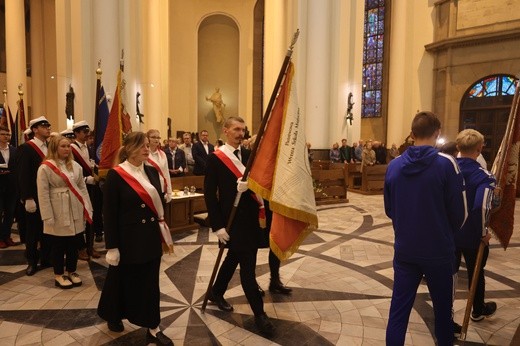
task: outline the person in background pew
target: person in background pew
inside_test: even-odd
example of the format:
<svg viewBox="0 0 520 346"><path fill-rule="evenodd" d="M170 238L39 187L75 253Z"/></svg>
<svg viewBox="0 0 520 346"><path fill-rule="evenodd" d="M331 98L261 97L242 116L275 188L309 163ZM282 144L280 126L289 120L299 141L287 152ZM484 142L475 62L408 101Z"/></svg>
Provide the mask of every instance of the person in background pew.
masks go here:
<svg viewBox="0 0 520 346"><path fill-rule="evenodd" d="M178 145L178 141L174 138L170 138L168 141L168 148L164 151L167 157L168 165L169 172L171 177L179 177L184 176L187 169L187 163L185 154L183 150L179 149Z"/></svg>
<svg viewBox="0 0 520 346"><path fill-rule="evenodd" d="M161 150L160 145L160 132L155 129L151 129L147 132L147 136L149 140L150 154L146 164L154 167L158 172L161 178L161 186L163 193L164 198L166 203L170 202L172 198L172 190L171 181L168 163L168 159L166 153Z"/></svg>

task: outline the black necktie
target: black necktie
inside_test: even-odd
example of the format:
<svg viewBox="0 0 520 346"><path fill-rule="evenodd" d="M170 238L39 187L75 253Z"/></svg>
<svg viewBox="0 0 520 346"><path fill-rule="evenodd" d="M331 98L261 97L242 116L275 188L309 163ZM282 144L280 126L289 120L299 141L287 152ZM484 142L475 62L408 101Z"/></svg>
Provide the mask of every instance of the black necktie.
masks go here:
<svg viewBox="0 0 520 346"><path fill-rule="evenodd" d="M234 150L234 154L240 161L239 150L239 149L235 149L237 150Z"/></svg>

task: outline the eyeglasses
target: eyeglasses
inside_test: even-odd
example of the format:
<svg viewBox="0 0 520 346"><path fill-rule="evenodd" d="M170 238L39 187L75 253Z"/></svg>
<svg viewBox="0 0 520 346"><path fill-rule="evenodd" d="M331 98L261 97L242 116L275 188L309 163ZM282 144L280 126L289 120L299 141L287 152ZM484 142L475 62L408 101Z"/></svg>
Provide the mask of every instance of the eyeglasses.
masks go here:
<svg viewBox="0 0 520 346"><path fill-rule="evenodd" d="M0 135L7 136L11 136L11 134L9 133L0 133Z"/></svg>
<svg viewBox="0 0 520 346"><path fill-rule="evenodd" d="M158 136L150 136L149 138L153 139L157 139L159 140L162 138Z"/></svg>

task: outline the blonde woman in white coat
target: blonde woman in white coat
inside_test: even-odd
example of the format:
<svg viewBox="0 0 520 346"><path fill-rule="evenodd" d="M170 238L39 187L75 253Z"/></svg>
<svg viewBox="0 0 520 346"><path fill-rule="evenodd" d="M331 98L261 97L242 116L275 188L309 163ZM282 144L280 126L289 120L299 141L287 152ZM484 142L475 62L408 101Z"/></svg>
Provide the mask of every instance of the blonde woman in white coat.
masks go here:
<svg viewBox="0 0 520 346"><path fill-rule="evenodd" d="M64 289L82 285L82 280L76 272L78 257L78 243L76 235L84 231L86 220L91 222L92 208L82 173L82 167L73 160L70 145L70 140L59 135L51 138L48 144L48 153L38 170L37 181L38 194L41 216L44 223L44 233L49 235L51 243L51 256L54 269L56 286ZM66 270L65 275L64 266Z"/></svg>

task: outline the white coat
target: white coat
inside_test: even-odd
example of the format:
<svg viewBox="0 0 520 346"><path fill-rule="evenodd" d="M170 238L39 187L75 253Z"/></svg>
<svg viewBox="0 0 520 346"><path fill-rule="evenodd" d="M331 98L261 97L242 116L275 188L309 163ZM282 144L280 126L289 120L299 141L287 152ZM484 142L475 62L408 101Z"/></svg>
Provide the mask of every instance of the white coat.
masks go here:
<svg viewBox="0 0 520 346"><path fill-rule="evenodd" d="M43 164L38 168L37 179L37 185L39 206L42 219L44 222L44 233L56 236L73 236L84 231L85 227L85 219L82 204L69 188L66 182L48 166ZM75 183L88 211L92 213L92 207L83 177L82 168L77 162L72 161L73 169L73 178L70 177L71 172L67 171L65 165L59 165L53 160L48 160L51 162L69 177L70 180ZM50 222L51 219L54 223Z"/></svg>

